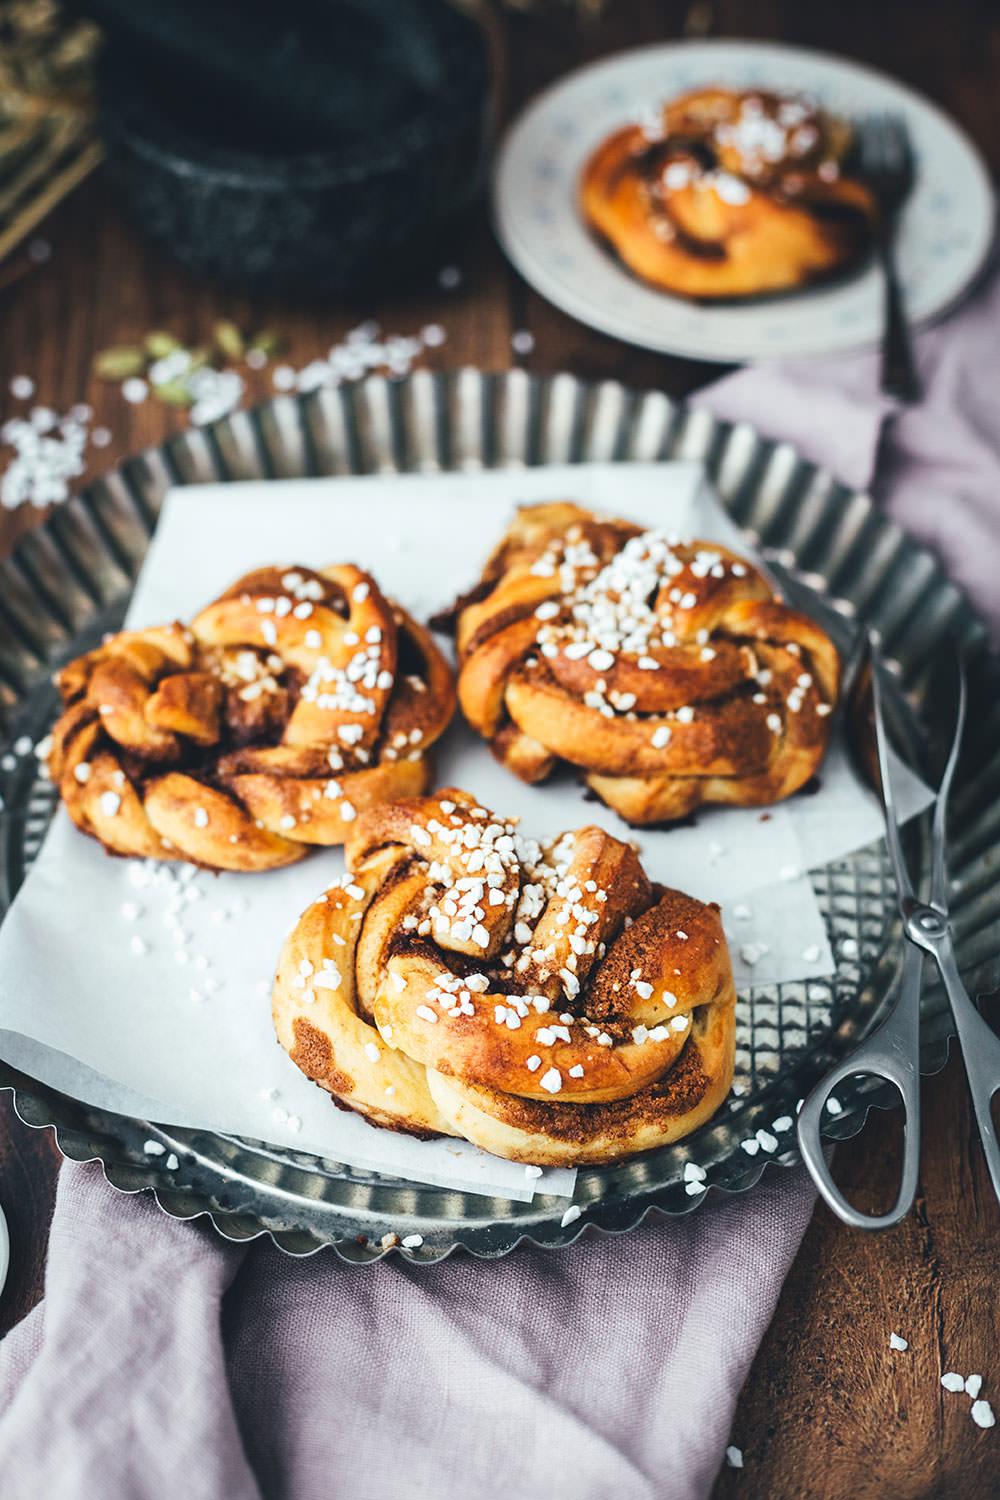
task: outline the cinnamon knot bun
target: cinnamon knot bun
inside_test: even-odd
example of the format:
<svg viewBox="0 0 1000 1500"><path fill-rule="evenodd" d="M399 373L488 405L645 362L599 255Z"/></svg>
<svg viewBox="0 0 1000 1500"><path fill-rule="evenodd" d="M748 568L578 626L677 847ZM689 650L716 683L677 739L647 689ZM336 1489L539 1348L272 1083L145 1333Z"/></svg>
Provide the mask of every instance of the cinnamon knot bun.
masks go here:
<svg viewBox="0 0 1000 1500"><path fill-rule="evenodd" d="M185 627L179 624L118 634L62 669L57 679L66 708L54 727L48 767L75 824L114 853L186 861L211 869L249 871L285 866L303 857L311 845L340 844L357 815L374 803L426 789L432 772L427 752L453 716L455 696L452 672L426 630L380 592L373 578L352 565L321 569L266 567L244 576Z"/></svg>
<svg viewBox="0 0 1000 1500"><path fill-rule="evenodd" d="M372 808L351 830L344 846L350 872L305 912L285 942L274 985L273 1010L278 1038L298 1066L342 1104L385 1126L414 1133L459 1135L503 1157L542 1165L608 1162L656 1147L690 1133L713 1114L728 1092L733 1073L735 992L718 907L649 884L633 848L590 826L536 844L458 789Z"/></svg>
<svg viewBox="0 0 1000 1500"><path fill-rule="evenodd" d="M602 519L568 501L523 507L486 566L481 584L456 607L460 705L471 726L488 740L495 757L525 782L542 781L561 760L581 768L592 791L634 825L682 817L704 802L758 805L788 797L814 775L827 746L829 719L839 688L839 658L827 636L810 619L785 606L754 566L714 541L680 542L621 520Z"/></svg>
<svg viewBox="0 0 1000 1500"><path fill-rule="evenodd" d="M878 209L869 187L849 172L847 162L852 135L849 125L794 96L759 90L737 92L719 87L694 91L667 104L646 123L626 126L607 138L588 159L579 182L583 218L633 272L662 290L698 299L733 298L792 290L853 267L870 248Z"/></svg>

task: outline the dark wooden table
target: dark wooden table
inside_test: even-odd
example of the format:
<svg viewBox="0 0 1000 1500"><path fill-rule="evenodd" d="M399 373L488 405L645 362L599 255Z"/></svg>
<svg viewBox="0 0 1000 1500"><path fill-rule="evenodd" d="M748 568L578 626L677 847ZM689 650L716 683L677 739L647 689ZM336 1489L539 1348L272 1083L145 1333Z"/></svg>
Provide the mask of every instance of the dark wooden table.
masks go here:
<svg viewBox="0 0 1000 1500"><path fill-rule="evenodd" d="M949 1500L994 1500L1000 1493L1000 1428L981 1432L969 1419L969 1400L941 1390L941 1372L982 1373L984 1394L1000 1411L1000 1218L974 1133L960 1065L955 1058L924 1089L924 1162L916 1207L904 1225L877 1238L849 1232L818 1206L737 1409L731 1440L744 1450L744 1470L723 1470L715 1489L716 1499L782 1500L786 1497L945 1497ZM432 321L447 328L447 342L427 360L438 367L510 365L512 331L529 328L536 340L528 368L615 378L681 395L719 374L718 367L656 356L593 333L546 305L505 263L482 216L446 257L464 270L460 288L446 293L436 285L371 304L316 309L248 301L207 287L168 263L123 224L101 180L88 183L43 226L53 256L0 289L0 393L17 373L35 378L38 400L63 411L85 399L113 433L113 445L95 453L95 471L185 425L185 415L150 401L134 408L90 375L94 350L137 340L149 329L166 327L191 346L205 339L218 317L279 332L296 367L319 355L362 317L376 317L387 331L409 333ZM709 24L713 34L775 38L833 50L888 70L928 94L958 119L984 151L994 171L1000 166L1000 12L987 0L810 0L720 0L716 4L611 0L600 22L582 24L563 14L498 20L504 107L509 112L545 83L582 61L641 41L671 38ZM0 1096L0 1197L10 1221L13 1265L0 1308L0 1334L16 1323L42 1295L46 1237L60 1159L51 1137L22 1126L5 1095ZM896 1116L876 1113L860 1136L837 1150L837 1176L859 1203L874 1209L893 1197L900 1131ZM39 512L0 512L0 551L9 550ZM255 379L249 400L271 393L265 371ZM892 1330L909 1339L906 1353L889 1351Z"/></svg>

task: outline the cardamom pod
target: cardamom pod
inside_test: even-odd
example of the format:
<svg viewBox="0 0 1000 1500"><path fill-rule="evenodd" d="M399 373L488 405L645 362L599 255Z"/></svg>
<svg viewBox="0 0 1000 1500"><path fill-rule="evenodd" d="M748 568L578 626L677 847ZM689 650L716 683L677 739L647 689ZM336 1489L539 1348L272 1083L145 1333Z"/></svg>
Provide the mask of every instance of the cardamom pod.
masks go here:
<svg viewBox="0 0 1000 1500"><path fill-rule="evenodd" d="M145 336L144 343L149 355L154 359L163 358L183 347L180 341L171 333L161 330L154 330Z"/></svg>
<svg viewBox="0 0 1000 1500"><path fill-rule="evenodd" d="M281 340L276 333L264 330L254 335L251 340L249 348L253 350L258 350L268 358L279 352L281 345Z"/></svg>
<svg viewBox="0 0 1000 1500"><path fill-rule="evenodd" d="M94 357L92 366L95 375L100 379L108 381L120 381L133 376L143 374L147 365L147 357L143 349L137 346L115 346L99 352Z"/></svg>
<svg viewBox="0 0 1000 1500"><path fill-rule="evenodd" d="M177 381L153 386L152 392L155 397L162 402L172 406L189 407L193 405L195 399L187 385Z"/></svg>
<svg viewBox="0 0 1000 1500"><path fill-rule="evenodd" d="M231 321L225 320L216 323L214 329L214 339L219 350L230 359L238 360L242 358L245 350L245 342L244 337L237 325Z"/></svg>

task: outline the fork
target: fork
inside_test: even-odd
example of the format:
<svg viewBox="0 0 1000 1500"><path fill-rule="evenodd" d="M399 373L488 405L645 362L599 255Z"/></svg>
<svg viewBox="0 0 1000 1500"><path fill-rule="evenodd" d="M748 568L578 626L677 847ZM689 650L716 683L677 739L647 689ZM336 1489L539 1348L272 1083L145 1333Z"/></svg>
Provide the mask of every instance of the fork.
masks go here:
<svg viewBox="0 0 1000 1500"><path fill-rule="evenodd" d="M901 208L913 186L915 178L914 158L905 122L899 115L884 113L863 118L858 129L861 173L868 183L877 201L876 248L884 274L885 290L881 382L881 391L907 403L919 401L921 388L915 365L901 291L895 267L894 242Z"/></svg>

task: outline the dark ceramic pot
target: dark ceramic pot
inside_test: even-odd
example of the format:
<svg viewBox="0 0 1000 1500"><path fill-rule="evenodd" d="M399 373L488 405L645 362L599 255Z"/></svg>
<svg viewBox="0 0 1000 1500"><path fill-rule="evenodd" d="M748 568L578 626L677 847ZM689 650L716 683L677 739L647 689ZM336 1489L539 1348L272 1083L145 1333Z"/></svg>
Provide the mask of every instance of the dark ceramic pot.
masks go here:
<svg viewBox="0 0 1000 1500"><path fill-rule="evenodd" d="M491 114L489 61L482 29L443 0L328 0L310 87L326 72L331 92L321 116L310 122L302 108L280 108L281 58L276 55L266 90L179 70L154 53L117 39L108 43L99 68L99 101L111 180L130 217L148 237L187 266L235 289L316 297L390 289L435 256L447 256L448 239L477 196L484 177ZM295 97L294 68L284 85Z"/></svg>

